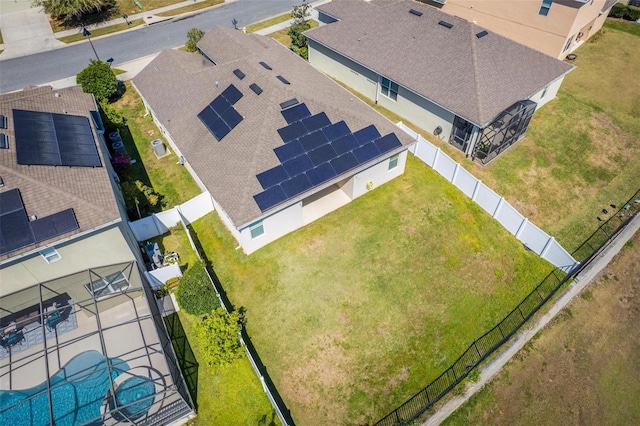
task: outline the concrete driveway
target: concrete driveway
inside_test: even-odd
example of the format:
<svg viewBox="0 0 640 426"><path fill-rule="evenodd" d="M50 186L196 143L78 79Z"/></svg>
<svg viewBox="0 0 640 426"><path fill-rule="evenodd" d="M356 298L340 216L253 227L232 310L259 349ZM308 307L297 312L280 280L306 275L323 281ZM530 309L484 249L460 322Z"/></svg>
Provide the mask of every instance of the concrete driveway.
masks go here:
<svg viewBox="0 0 640 426"><path fill-rule="evenodd" d="M47 15L39 8L31 8L31 0L0 0L0 24L5 50L0 56L2 59L6 59L24 56L39 52L48 51L65 45L54 37Z"/></svg>

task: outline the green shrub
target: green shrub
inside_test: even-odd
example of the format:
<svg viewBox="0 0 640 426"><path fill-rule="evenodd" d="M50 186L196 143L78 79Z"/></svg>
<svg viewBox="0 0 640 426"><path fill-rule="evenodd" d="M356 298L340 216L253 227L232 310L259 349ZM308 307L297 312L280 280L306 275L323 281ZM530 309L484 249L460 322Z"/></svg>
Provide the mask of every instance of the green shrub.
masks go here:
<svg viewBox="0 0 640 426"><path fill-rule="evenodd" d="M118 81L113 71L108 63L102 61L90 60L90 64L76 76L76 81L82 88L83 92L93 94L97 101L107 100L115 96L118 90Z"/></svg>
<svg viewBox="0 0 640 426"><path fill-rule="evenodd" d="M181 279L176 295L178 303L186 312L195 315L201 315L208 314L221 306L214 289L205 270L205 266L203 262L199 262L186 271Z"/></svg>
<svg viewBox="0 0 640 426"><path fill-rule="evenodd" d="M200 52L197 46L197 44L204 35L204 31L198 28L193 28L188 31L187 36L187 41L185 44L185 49L189 52Z"/></svg>
<svg viewBox="0 0 640 426"><path fill-rule="evenodd" d="M219 307L194 324L194 334L203 346L202 357L210 366L226 366L242 356L242 348L239 336L244 321L242 312L236 311L228 314L223 308Z"/></svg>
<svg viewBox="0 0 640 426"><path fill-rule="evenodd" d="M625 19L632 21L637 21L640 17L640 8L638 7L631 6L627 6L624 16L624 20Z"/></svg>
<svg viewBox="0 0 640 426"><path fill-rule="evenodd" d="M610 17L619 18L623 18L625 14L627 7L627 6L623 4L617 3L612 8L608 16Z"/></svg>

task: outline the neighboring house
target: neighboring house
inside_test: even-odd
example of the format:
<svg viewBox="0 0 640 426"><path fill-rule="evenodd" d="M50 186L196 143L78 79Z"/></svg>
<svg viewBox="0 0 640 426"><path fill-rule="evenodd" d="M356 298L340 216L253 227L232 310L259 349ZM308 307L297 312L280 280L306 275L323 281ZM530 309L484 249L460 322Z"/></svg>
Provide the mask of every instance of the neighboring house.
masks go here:
<svg viewBox="0 0 640 426"><path fill-rule="evenodd" d="M554 98L564 78L574 67L459 18L448 15L428 6L412 1L385 1L337 0L318 7L320 21L328 24L305 32L309 43L309 61L315 67L418 126L451 143L468 155L483 162L489 161L523 137L535 110Z"/></svg>
<svg viewBox="0 0 640 426"><path fill-rule="evenodd" d="M171 50L164 51L139 73L133 82L162 132L201 187L210 192L219 215L246 253L250 253L332 211L403 173L410 139L382 116L272 38L245 34L240 31L219 27L206 34L198 44L204 55Z"/></svg>
<svg viewBox="0 0 640 426"><path fill-rule="evenodd" d="M126 215L103 136L104 131L93 96L83 93L80 87L54 90L49 86L0 95L0 424L114 424L129 419L133 424L162 425L192 417L194 412L185 400L190 401L155 301L145 278L140 250L125 220Z"/></svg>
<svg viewBox="0 0 640 426"><path fill-rule="evenodd" d="M418 0L424 3L432 5L447 13L475 22L480 26L549 55L561 59L581 45L601 28L612 7L619 0L532 0L528 1L490 0Z"/></svg>

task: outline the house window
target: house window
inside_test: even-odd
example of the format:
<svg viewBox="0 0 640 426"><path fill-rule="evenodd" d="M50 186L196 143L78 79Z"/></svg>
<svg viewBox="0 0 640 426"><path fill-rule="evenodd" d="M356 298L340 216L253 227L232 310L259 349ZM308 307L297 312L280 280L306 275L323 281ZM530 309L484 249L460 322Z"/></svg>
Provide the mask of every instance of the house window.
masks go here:
<svg viewBox="0 0 640 426"><path fill-rule="evenodd" d="M548 88L548 86L546 86L543 90L541 94L540 99L543 99L545 96L547 92Z"/></svg>
<svg viewBox="0 0 640 426"><path fill-rule="evenodd" d="M263 223L264 222L260 221L253 224L249 227L252 239L254 239L264 234L264 228Z"/></svg>
<svg viewBox="0 0 640 426"><path fill-rule="evenodd" d="M399 158L399 154L397 154L391 157L390 156L388 170L392 170L398 167Z"/></svg>
<svg viewBox="0 0 640 426"><path fill-rule="evenodd" d="M573 36L571 36L567 41L567 42L563 50L563 52L567 51L571 45L571 44L573 40Z"/></svg>
<svg viewBox="0 0 640 426"><path fill-rule="evenodd" d="M393 82L390 80L383 77L381 83L381 93L386 96L394 100L397 100L398 91L399 87L397 83Z"/></svg>
<svg viewBox="0 0 640 426"><path fill-rule="evenodd" d="M41 256L45 259L46 262L50 264L58 261L62 259L62 256L58 253L56 249L52 247L51 247L44 249L39 252Z"/></svg>
<svg viewBox="0 0 640 426"><path fill-rule="evenodd" d="M553 0L542 0L542 2L539 11L539 15L543 16L547 16L550 10Z"/></svg>

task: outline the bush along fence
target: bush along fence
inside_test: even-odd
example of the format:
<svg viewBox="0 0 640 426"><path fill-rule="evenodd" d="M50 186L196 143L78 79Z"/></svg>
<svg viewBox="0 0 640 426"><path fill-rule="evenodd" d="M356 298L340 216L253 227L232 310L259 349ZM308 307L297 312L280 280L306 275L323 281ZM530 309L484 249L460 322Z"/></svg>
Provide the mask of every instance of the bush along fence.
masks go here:
<svg viewBox="0 0 640 426"><path fill-rule="evenodd" d="M437 147L429 142L400 122L398 127L415 139L416 143L412 151L414 155L449 181L488 213L528 248L564 272L569 272L577 265L577 261L552 237L530 222L504 199L471 174Z"/></svg>
<svg viewBox="0 0 640 426"><path fill-rule="evenodd" d="M377 422L376 426L406 425L423 414L466 378L470 372L506 342L565 284L569 281L609 244L640 210L640 189L620 208L612 207L615 212L577 249L573 253L581 262L566 275L558 268L553 271L513 310L497 325L470 345L467 349L447 370L395 410Z"/></svg>

